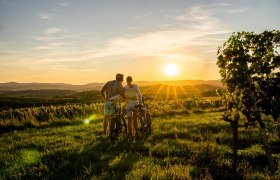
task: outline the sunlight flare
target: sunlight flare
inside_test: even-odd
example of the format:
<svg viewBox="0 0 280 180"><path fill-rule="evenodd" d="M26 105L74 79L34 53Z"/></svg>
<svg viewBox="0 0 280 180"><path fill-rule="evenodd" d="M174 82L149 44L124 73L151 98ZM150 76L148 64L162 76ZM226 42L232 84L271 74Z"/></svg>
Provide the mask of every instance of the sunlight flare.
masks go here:
<svg viewBox="0 0 280 180"><path fill-rule="evenodd" d="M165 70L166 75L170 76L174 76L178 74L179 69L177 65L175 64L167 64L165 67L164 72Z"/></svg>
<svg viewBox="0 0 280 180"><path fill-rule="evenodd" d="M90 120L88 118L84 120L84 124L89 124L90 122Z"/></svg>
<svg viewBox="0 0 280 180"><path fill-rule="evenodd" d="M83 123L87 125L88 124L92 121L97 119L97 116L93 114L94 115L89 116L88 118L84 119Z"/></svg>

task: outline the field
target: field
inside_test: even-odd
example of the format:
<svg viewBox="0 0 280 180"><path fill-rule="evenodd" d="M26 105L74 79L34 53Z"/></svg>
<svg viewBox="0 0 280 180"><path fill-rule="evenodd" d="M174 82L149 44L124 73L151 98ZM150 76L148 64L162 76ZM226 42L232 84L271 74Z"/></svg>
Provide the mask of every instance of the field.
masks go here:
<svg viewBox="0 0 280 180"><path fill-rule="evenodd" d="M102 104L98 103L87 105L72 105L16 109L1 112L0 161L0 179L95 179L234 179L232 168L232 133L229 124L221 120L222 106L217 98L209 99L190 99L178 101L158 102L152 102L150 106L152 113L152 135L142 140L134 140L130 143L126 137L122 137L116 142L112 143L107 136L102 135ZM277 172L273 176L268 172L266 156L260 141L258 127L251 126L247 130L240 128L238 144L238 166L237 171L238 179L280 179L280 157L279 136L273 129L268 132L269 141Z"/></svg>

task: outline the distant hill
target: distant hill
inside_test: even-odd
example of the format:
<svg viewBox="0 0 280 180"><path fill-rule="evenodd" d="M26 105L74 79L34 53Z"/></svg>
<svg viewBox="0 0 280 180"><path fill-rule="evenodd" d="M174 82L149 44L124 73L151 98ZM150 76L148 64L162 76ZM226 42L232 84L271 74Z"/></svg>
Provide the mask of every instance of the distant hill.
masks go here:
<svg viewBox="0 0 280 180"><path fill-rule="evenodd" d="M6 83L0 83L0 90L3 91L11 91L30 90L47 90L51 89L62 90L68 90L82 92L82 91L95 90L100 90L104 84L105 83L91 83L83 85L75 85L60 83L21 83L13 82L10 82Z"/></svg>
<svg viewBox="0 0 280 180"><path fill-rule="evenodd" d="M18 97L35 98L50 98L61 97L70 96L78 92L70 90L24 90L22 91L0 91L0 97Z"/></svg>
<svg viewBox="0 0 280 180"><path fill-rule="evenodd" d="M17 97L36 98L55 98L60 97L69 98L88 99L97 98L97 97L102 99L102 97L100 91L95 90L79 92L70 90L24 90L22 91L0 91L0 97Z"/></svg>
<svg viewBox="0 0 280 180"><path fill-rule="evenodd" d="M83 85L76 85L61 83L22 83L12 82L9 82L5 83L0 83L0 91L13 91L34 90L48 90L52 89L59 90L68 90L80 92L93 90L97 90L99 91L105 83L91 83ZM207 81L203 80L181 80L177 81L140 81L134 82L140 87L159 85L181 86L190 85L201 85L206 84L212 86L219 87L223 87L223 86L220 80L211 80Z"/></svg>
<svg viewBox="0 0 280 180"><path fill-rule="evenodd" d="M58 105L73 104L83 104L97 102L101 102L103 101L103 97L101 96L100 91L95 90L79 92L75 91L67 90L24 90L22 91L0 91L0 111L3 110L7 110L11 108L37 107L42 106Z"/></svg>
<svg viewBox="0 0 280 180"><path fill-rule="evenodd" d="M98 90L83 91L81 92L69 90L42 89L44 90L25 90L15 91L17 90L10 91L6 91L0 90L0 97L14 97L37 98L67 98L88 99L96 98L98 99L102 99L102 97L100 91ZM215 92L216 89L221 87L219 87L206 84L194 85L175 86L160 84L155 85L145 86L140 86L140 91L141 89L142 94L147 95L145 94L154 95L160 95L167 94L171 95L188 94L202 94L206 92Z"/></svg>

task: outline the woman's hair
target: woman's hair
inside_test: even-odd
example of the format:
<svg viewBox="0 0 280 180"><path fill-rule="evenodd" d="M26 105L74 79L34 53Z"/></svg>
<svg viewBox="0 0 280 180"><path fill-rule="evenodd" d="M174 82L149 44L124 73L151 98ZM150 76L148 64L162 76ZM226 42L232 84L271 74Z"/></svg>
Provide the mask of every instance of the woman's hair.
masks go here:
<svg viewBox="0 0 280 180"><path fill-rule="evenodd" d="M126 81L128 82L132 82L133 80L131 76L127 76Z"/></svg>

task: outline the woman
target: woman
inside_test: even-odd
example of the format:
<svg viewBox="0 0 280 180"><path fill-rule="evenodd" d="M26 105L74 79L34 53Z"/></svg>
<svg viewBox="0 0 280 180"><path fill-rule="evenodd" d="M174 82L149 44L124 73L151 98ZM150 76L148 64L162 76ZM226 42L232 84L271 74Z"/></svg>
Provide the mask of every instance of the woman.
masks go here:
<svg viewBox="0 0 280 180"><path fill-rule="evenodd" d="M132 83L133 80L131 76L128 76L126 79L127 85L123 88L125 89L126 103L126 112L128 119L128 131L130 138L132 135L132 127L135 127L135 118L137 111L138 110L134 107L137 106L135 105L142 104L142 95L137 85Z"/></svg>

